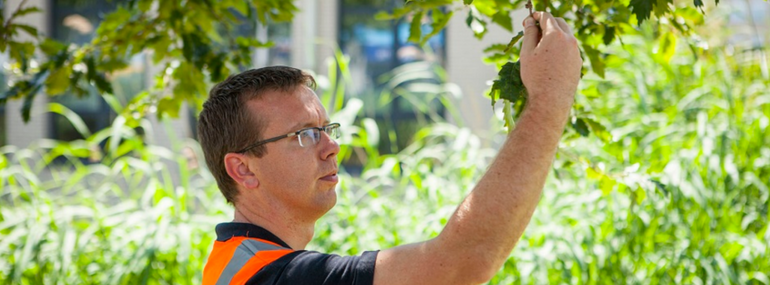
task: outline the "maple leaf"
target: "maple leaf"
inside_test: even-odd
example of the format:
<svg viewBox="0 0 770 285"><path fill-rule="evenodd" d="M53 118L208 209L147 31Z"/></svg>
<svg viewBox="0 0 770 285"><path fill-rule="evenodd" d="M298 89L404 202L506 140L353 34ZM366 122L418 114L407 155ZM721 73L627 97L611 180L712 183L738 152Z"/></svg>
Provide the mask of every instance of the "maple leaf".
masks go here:
<svg viewBox="0 0 770 285"><path fill-rule="evenodd" d="M527 96L527 92L520 75L520 61L510 62L504 64L498 74L498 79L494 80L494 82L491 91L493 98L493 106L496 98L507 100L510 102L515 102Z"/></svg>
<svg viewBox="0 0 770 285"><path fill-rule="evenodd" d="M632 12L636 15L639 26L645 21L643 20L649 19L651 13L653 9L654 1L644 0L630 0L629 6L632 10Z"/></svg>

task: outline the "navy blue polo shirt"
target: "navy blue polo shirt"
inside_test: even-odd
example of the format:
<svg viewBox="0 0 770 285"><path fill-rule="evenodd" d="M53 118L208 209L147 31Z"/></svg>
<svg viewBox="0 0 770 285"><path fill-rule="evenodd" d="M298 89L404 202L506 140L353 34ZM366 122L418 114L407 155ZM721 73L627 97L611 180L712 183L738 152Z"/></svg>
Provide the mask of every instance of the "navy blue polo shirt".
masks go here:
<svg viewBox="0 0 770 285"><path fill-rule="evenodd" d="M375 264L378 251L367 251L359 256L343 256L321 253L314 251L298 250L284 256L265 266L247 281L246 285L269 285L310 284L327 285L336 284L369 285L373 284ZM292 248L275 235L263 228L253 224L245 223L221 223L216 226L217 241L226 241L233 237L249 237L262 239L273 242L287 248Z"/></svg>

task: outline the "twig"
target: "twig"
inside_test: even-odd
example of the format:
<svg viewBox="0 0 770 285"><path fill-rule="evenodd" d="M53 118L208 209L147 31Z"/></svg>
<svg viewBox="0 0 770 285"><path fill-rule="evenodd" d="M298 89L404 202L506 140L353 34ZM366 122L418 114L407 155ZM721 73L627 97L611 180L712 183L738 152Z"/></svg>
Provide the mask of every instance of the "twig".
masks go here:
<svg viewBox="0 0 770 285"><path fill-rule="evenodd" d="M11 21L15 19L17 15L24 5L26 4L27 0L22 0L22 1L17 8L10 16L3 25L4 26L2 27L7 29L11 25ZM11 33L9 31L8 33L3 35L3 40L7 42L10 38Z"/></svg>
<svg viewBox="0 0 770 285"><path fill-rule="evenodd" d="M533 5L531 0L528 0L526 4L525 3L525 7L529 9L530 17L533 17Z"/></svg>

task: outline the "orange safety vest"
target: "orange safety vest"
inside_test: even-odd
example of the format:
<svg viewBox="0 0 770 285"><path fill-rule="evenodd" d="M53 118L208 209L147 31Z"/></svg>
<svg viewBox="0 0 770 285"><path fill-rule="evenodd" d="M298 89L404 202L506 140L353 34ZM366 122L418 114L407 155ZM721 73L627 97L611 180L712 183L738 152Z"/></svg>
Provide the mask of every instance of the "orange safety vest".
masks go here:
<svg viewBox="0 0 770 285"><path fill-rule="evenodd" d="M225 285L244 284L255 274L265 266L285 255L294 251L272 242L262 239L238 236L225 241L215 241L214 246L211 252L203 273L203 285Z"/></svg>

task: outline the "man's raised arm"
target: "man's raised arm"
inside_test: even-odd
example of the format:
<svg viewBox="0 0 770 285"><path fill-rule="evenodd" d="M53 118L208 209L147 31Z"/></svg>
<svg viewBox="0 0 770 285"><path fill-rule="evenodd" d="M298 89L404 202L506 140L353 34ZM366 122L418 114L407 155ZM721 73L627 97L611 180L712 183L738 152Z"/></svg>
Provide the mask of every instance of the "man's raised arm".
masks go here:
<svg viewBox="0 0 770 285"><path fill-rule="evenodd" d="M425 242L401 246L381 251L376 260L374 284L475 284L487 282L500 269L528 224L540 197L572 104L579 79L582 64L577 41L564 20L538 11L533 18L525 19L525 32L521 53L521 75L528 92L528 100L526 108L487 172L469 195L460 205L438 237ZM542 35L533 21L538 20L542 29Z"/></svg>

